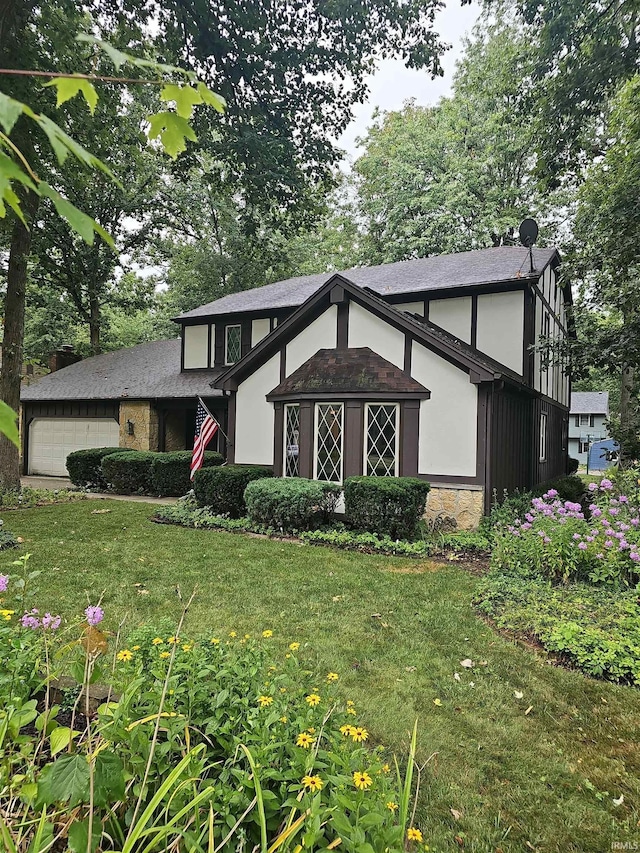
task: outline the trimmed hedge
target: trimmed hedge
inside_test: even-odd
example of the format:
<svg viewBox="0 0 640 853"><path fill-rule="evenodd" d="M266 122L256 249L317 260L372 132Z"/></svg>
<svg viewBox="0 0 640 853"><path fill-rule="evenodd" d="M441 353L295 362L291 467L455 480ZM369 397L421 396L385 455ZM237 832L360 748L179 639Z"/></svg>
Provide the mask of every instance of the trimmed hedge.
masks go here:
<svg viewBox="0 0 640 853"><path fill-rule="evenodd" d="M572 457L567 457L567 465L566 467L568 477L576 473L579 467L579 460Z"/></svg>
<svg viewBox="0 0 640 853"><path fill-rule="evenodd" d="M344 482L345 516L347 524L353 528L397 539L411 539L416 535L418 524L423 515L430 486L427 482L416 478L404 477L377 477L357 476L348 478Z"/></svg>
<svg viewBox="0 0 640 853"><path fill-rule="evenodd" d="M277 528L287 532L310 530L328 522L335 509L342 487L331 483L295 478L269 478L251 481L247 486L244 495L248 515L252 522Z"/></svg>
<svg viewBox="0 0 640 853"><path fill-rule="evenodd" d="M211 508L213 513L228 515L233 518L238 518L246 515L246 506L244 498L244 493L247 486L251 481L260 479L273 477L272 469L262 466L225 465L227 466L200 469L195 475L193 485L198 506Z"/></svg>
<svg viewBox="0 0 640 853"><path fill-rule="evenodd" d="M538 485L532 490L533 496L540 497L551 489L555 489L558 493L559 499L564 501L581 502L587 491L584 481L578 476L570 475L571 476L560 477Z"/></svg>
<svg viewBox="0 0 640 853"><path fill-rule="evenodd" d="M103 478L112 490L119 494L147 493L152 491L153 487L152 480L152 473L153 463L158 454L150 451L124 451L105 456L102 461L102 468Z"/></svg>
<svg viewBox="0 0 640 853"><path fill-rule="evenodd" d="M155 454L152 465L152 487L155 494L180 497L186 494L193 487L190 478L190 470L192 455L192 451L175 451ZM211 451L204 454L203 468L221 466L224 460L221 454Z"/></svg>
<svg viewBox="0 0 640 853"><path fill-rule="evenodd" d="M78 450L71 453L67 456L66 465L72 483L79 488L92 488L106 491L107 483L104 479L101 464L104 457L117 453L132 452L125 448L111 447L101 447Z"/></svg>

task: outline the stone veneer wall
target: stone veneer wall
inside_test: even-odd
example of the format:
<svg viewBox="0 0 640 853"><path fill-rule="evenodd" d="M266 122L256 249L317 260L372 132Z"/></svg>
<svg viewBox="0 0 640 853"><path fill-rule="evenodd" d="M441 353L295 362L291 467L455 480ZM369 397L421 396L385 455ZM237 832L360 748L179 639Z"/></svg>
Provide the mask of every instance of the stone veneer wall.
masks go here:
<svg viewBox="0 0 640 853"><path fill-rule="evenodd" d="M158 414L150 401L121 401L119 411L119 422L120 426L119 443L121 447L143 451L147 450L158 451L159 447L159 437ZM134 422L134 435L127 435L127 420Z"/></svg>
<svg viewBox="0 0 640 853"><path fill-rule="evenodd" d="M432 484L428 498L424 515L425 520L432 522L446 517L454 519L459 530L468 530L476 528L482 519L484 511L484 496L482 488L475 489L465 488L444 487Z"/></svg>
<svg viewBox="0 0 640 853"><path fill-rule="evenodd" d="M166 413L165 422L165 452L185 450L185 414L184 410L171 411Z"/></svg>

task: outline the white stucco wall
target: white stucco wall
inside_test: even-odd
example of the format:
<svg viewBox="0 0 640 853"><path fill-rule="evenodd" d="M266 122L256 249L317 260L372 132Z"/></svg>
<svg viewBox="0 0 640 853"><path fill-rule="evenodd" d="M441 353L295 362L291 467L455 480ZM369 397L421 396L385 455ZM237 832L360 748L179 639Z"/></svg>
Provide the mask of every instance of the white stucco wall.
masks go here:
<svg viewBox="0 0 640 853"><path fill-rule="evenodd" d="M270 331L270 322L268 318L252 320L251 343L252 348L258 344Z"/></svg>
<svg viewBox="0 0 640 853"><path fill-rule="evenodd" d="M397 329L352 301L349 307L349 333L348 344L350 348L369 347L383 358L402 369L404 365L404 353L405 335Z"/></svg>
<svg viewBox="0 0 640 853"><path fill-rule="evenodd" d="M286 345L286 375L288 376L304 363L320 349L325 349L335 348L337 344L337 307L333 305L306 327L292 340Z"/></svg>
<svg viewBox="0 0 640 853"><path fill-rule="evenodd" d="M524 291L515 291L503 293L478 295L477 344L478 349L521 375L523 368L524 306Z"/></svg>
<svg viewBox="0 0 640 853"><path fill-rule="evenodd" d="M274 356L239 385L236 395L236 417L235 462L239 464L256 464L273 465L274 423L273 405L265 400L266 395L279 384L280 354Z"/></svg>
<svg viewBox="0 0 640 853"><path fill-rule="evenodd" d="M431 398L421 402L420 412L418 473L474 477L476 473L477 409L477 387L469 382L468 374L454 366L415 341L412 346L412 376L431 391Z"/></svg>
<svg viewBox="0 0 640 853"><path fill-rule="evenodd" d="M456 297L454 298L433 300L429 301L429 320L467 343L471 343L471 297Z"/></svg>
<svg viewBox="0 0 640 853"><path fill-rule="evenodd" d="M184 326L184 365L185 369L192 368L204 368L208 367L208 349L209 325Z"/></svg>
<svg viewBox="0 0 640 853"><path fill-rule="evenodd" d="M392 306L398 310L403 311L409 313L413 313L422 316L424 315L424 302L420 301L421 302L414 302L394 304L396 305Z"/></svg>

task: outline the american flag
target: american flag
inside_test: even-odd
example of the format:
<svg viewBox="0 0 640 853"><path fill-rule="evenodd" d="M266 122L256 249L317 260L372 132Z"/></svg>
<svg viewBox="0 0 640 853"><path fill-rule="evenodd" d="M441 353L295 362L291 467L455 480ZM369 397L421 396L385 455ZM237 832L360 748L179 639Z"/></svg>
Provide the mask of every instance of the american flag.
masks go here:
<svg viewBox="0 0 640 853"><path fill-rule="evenodd" d="M194 444L190 470L190 479L193 480L196 471L202 467L205 449L219 428L219 425L206 408L199 397L196 414Z"/></svg>

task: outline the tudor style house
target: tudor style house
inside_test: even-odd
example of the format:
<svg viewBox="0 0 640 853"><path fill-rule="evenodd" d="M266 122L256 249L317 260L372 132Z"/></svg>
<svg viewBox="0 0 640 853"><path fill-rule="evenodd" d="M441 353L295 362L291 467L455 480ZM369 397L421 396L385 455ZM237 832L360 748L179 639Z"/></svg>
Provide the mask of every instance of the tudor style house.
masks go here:
<svg viewBox="0 0 640 853"><path fill-rule="evenodd" d="M570 381L561 364L547 365L533 348L540 335L557 338L567 335L566 305L571 301L570 290L560 288L556 275L559 259L557 250L501 247L296 278L227 296L177 317L181 340L155 342L88 359L52 373L23 392L24 466L31 473L63 474L66 454L79 446L117 445L164 451L191 447L197 395L202 396L229 439L219 438L229 463L272 465L276 476L296 476L340 482L349 475L418 476L432 483L428 513L456 517L461 527L471 527L490 506L493 491L527 488L566 471Z"/></svg>

